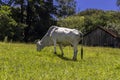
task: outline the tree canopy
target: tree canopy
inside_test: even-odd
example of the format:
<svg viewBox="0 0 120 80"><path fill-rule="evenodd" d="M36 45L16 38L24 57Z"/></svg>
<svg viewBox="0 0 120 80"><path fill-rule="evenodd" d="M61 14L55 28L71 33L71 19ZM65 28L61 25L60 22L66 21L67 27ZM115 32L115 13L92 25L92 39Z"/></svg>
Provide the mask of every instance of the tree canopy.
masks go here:
<svg viewBox="0 0 120 80"><path fill-rule="evenodd" d="M0 40L2 40L7 36L9 40L11 39L15 41L17 40L21 41L21 40L26 42L30 41L34 41L36 39L40 39L46 32L51 25L56 25L56 22L55 17L61 17L71 15L75 13L75 4L74 0L56 0L56 4L58 4L59 5L55 5L54 0L0 0L0 32L1 30L0 37L1 37ZM62 4L63 3L65 4ZM8 29L9 28L11 29Z"/></svg>
<svg viewBox="0 0 120 80"><path fill-rule="evenodd" d="M47 31L48 29L51 25L55 25L72 28L75 28L79 30L83 30L81 31L85 33L87 32L98 25L103 26L106 28L113 28L119 31L120 33L120 12L118 11L107 11L95 9L89 9L82 11L77 14L76 13L76 0L0 0L0 40L2 40L3 41L7 36L8 40L18 41L22 41L27 42L32 41L32 42L36 40L37 39L41 39ZM119 8L120 6L120 0L117 0L116 4Z"/></svg>
<svg viewBox="0 0 120 80"><path fill-rule="evenodd" d="M57 22L59 26L63 26L72 28L76 28L80 30L82 30L83 33L89 32L90 30L98 26L102 26L106 28L112 28L118 31L119 33L120 31L120 12L116 11L106 11L94 9L88 9L84 11L82 11L79 13L75 15L68 17Z"/></svg>
<svg viewBox="0 0 120 80"><path fill-rule="evenodd" d="M76 8L76 1L74 0L56 0L57 4L57 8L58 8L56 12L57 12L57 16L60 17L65 17L75 14L76 10L75 12Z"/></svg>
<svg viewBox="0 0 120 80"><path fill-rule="evenodd" d="M55 22L54 18L50 15L55 14L56 9L53 4L53 0L5 0L7 1L1 0L0 3L1 7L0 12L1 12L0 14L6 19L5 21L1 20L0 21L1 25L6 29L3 30L9 30L5 27L9 26L10 27L14 26L20 29L21 28L23 29L22 32L23 35L21 36L23 37L22 40L26 42L35 40L35 39L39 38L44 35L47 30L51 25L55 24ZM5 7L6 9L6 7L10 9L6 10L3 9ZM1 34L4 38L5 36L5 34ZM8 23L3 24L6 20ZM19 30L16 34L19 34L21 33L17 33L19 32ZM9 36L10 35L6 35L7 36L8 36L9 39ZM3 18L1 17L0 17L1 19ZM15 35L14 37L16 37ZM12 39L14 39L13 37ZM2 13L3 12L5 13ZM7 16L4 16L5 15ZM23 26L24 25L26 26Z"/></svg>
<svg viewBox="0 0 120 80"><path fill-rule="evenodd" d="M119 8L120 10L120 0L117 0L116 3L116 4Z"/></svg>

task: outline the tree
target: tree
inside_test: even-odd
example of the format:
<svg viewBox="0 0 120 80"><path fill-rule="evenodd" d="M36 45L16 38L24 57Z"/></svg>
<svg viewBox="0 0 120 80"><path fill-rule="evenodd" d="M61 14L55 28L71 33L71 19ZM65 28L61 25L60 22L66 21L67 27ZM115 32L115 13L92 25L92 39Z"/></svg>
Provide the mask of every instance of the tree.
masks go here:
<svg viewBox="0 0 120 80"><path fill-rule="evenodd" d="M70 28L74 28L79 30L83 30L84 26L83 28L84 24L84 18L85 20L84 16L73 15L75 16L70 16L58 21L57 24L58 26L62 26Z"/></svg>
<svg viewBox="0 0 120 80"><path fill-rule="evenodd" d="M20 22L23 23L24 23L24 17L25 15L24 14L26 6L25 2L27 1L25 0L14 0L13 4L14 2L13 6L18 6L19 4L19 12L18 10L19 14L18 12L20 18ZM13 8L16 9L18 8Z"/></svg>
<svg viewBox="0 0 120 80"><path fill-rule="evenodd" d="M51 15L55 13L54 12L55 9L53 5L53 0L28 0L26 10L26 17L27 15L26 20L26 24L28 25L25 29L25 36L24 40L27 41L27 39L31 39L30 40L37 38L40 38L40 36L43 36L51 25L55 23L53 23L54 21ZM39 36L36 36L37 35Z"/></svg>
<svg viewBox="0 0 120 80"><path fill-rule="evenodd" d="M22 41L23 37L23 34L22 36L24 25L18 23L11 17L12 11L11 13L11 8L8 6L1 6L0 9L0 40L2 40L6 37L8 37L8 40L17 40Z"/></svg>
<svg viewBox="0 0 120 80"><path fill-rule="evenodd" d="M12 7L11 5L12 9L12 16L20 25L21 23L26 25L28 26L24 27L24 41L27 42L32 40L32 41L36 39L37 38L39 38L45 34L47 30L51 25L55 23L54 19L53 19L52 15L55 13L56 9L53 4L53 0L13 0Z"/></svg>
<svg viewBox="0 0 120 80"><path fill-rule="evenodd" d="M58 25L72 28L76 28L80 30L82 30L83 33L87 33L88 32L92 29L98 26L103 26L105 28L110 28L116 30L118 32L120 32L120 12L114 11L106 11L94 9L88 9L86 10L81 12L75 15L69 16L65 18L58 21L57 24Z"/></svg>
<svg viewBox="0 0 120 80"><path fill-rule="evenodd" d="M117 0L116 4L119 8L120 10L120 0Z"/></svg>
<svg viewBox="0 0 120 80"><path fill-rule="evenodd" d="M0 5L3 5L12 6L15 0L0 0Z"/></svg>
<svg viewBox="0 0 120 80"><path fill-rule="evenodd" d="M76 1L74 0L56 0L58 8L57 6L57 16L60 17L65 17L75 14L76 6Z"/></svg>

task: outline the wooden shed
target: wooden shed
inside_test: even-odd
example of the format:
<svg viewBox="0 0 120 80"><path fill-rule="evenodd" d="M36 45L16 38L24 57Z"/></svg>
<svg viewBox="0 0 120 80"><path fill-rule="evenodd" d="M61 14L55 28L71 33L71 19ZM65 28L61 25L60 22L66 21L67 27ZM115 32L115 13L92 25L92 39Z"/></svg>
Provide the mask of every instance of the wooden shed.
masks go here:
<svg viewBox="0 0 120 80"><path fill-rule="evenodd" d="M83 45L92 46L101 46L116 47L120 47L120 36L117 35L119 34L115 31L109 29L105 29L105 28L98 26L100 27L97 27L92 30L86 34L84 35L83 40Z"/></svg>

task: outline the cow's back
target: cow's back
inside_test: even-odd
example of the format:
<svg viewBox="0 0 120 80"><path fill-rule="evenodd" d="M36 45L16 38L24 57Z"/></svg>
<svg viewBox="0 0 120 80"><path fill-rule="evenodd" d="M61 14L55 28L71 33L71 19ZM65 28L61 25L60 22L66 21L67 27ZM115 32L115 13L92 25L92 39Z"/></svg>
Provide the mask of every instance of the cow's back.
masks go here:
<svg viewBox="0 0 120 80"><path fill-rule="evenodd" d="M80 40L80 35L78 30L74 29L65 28L61 27L55 27L52 33L51 32L51 36L52 38L57 40L57 42L68 43L66 42L70 43L77 42Z"/></svg>

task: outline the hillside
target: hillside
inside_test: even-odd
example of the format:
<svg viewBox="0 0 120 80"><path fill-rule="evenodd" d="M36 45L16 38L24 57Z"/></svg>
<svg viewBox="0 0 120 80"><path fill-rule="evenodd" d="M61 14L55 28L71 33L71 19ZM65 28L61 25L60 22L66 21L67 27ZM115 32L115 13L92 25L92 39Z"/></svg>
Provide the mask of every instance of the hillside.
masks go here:
<svg viewBox="0 0 120 80"><path fill-rule="evenodd" d="M53 54L53 49L52 47L48 47L44 48L41 52L37 52L36 50L36 46L33 44L15 43L6 43L0 42L0 80L82 80L119 80L120 78L120 49L111 48L89 47L84 47L84 58L82 61L80 58L80 51L78 53L78 60L76 61L72 61L72 49L70 46L64 47L64 50L65 54L63 58L61 57L60 56L60 51L58 48L58 53L57 55ZM79 45L79 50L80 50L80 46Z"/></svg>

